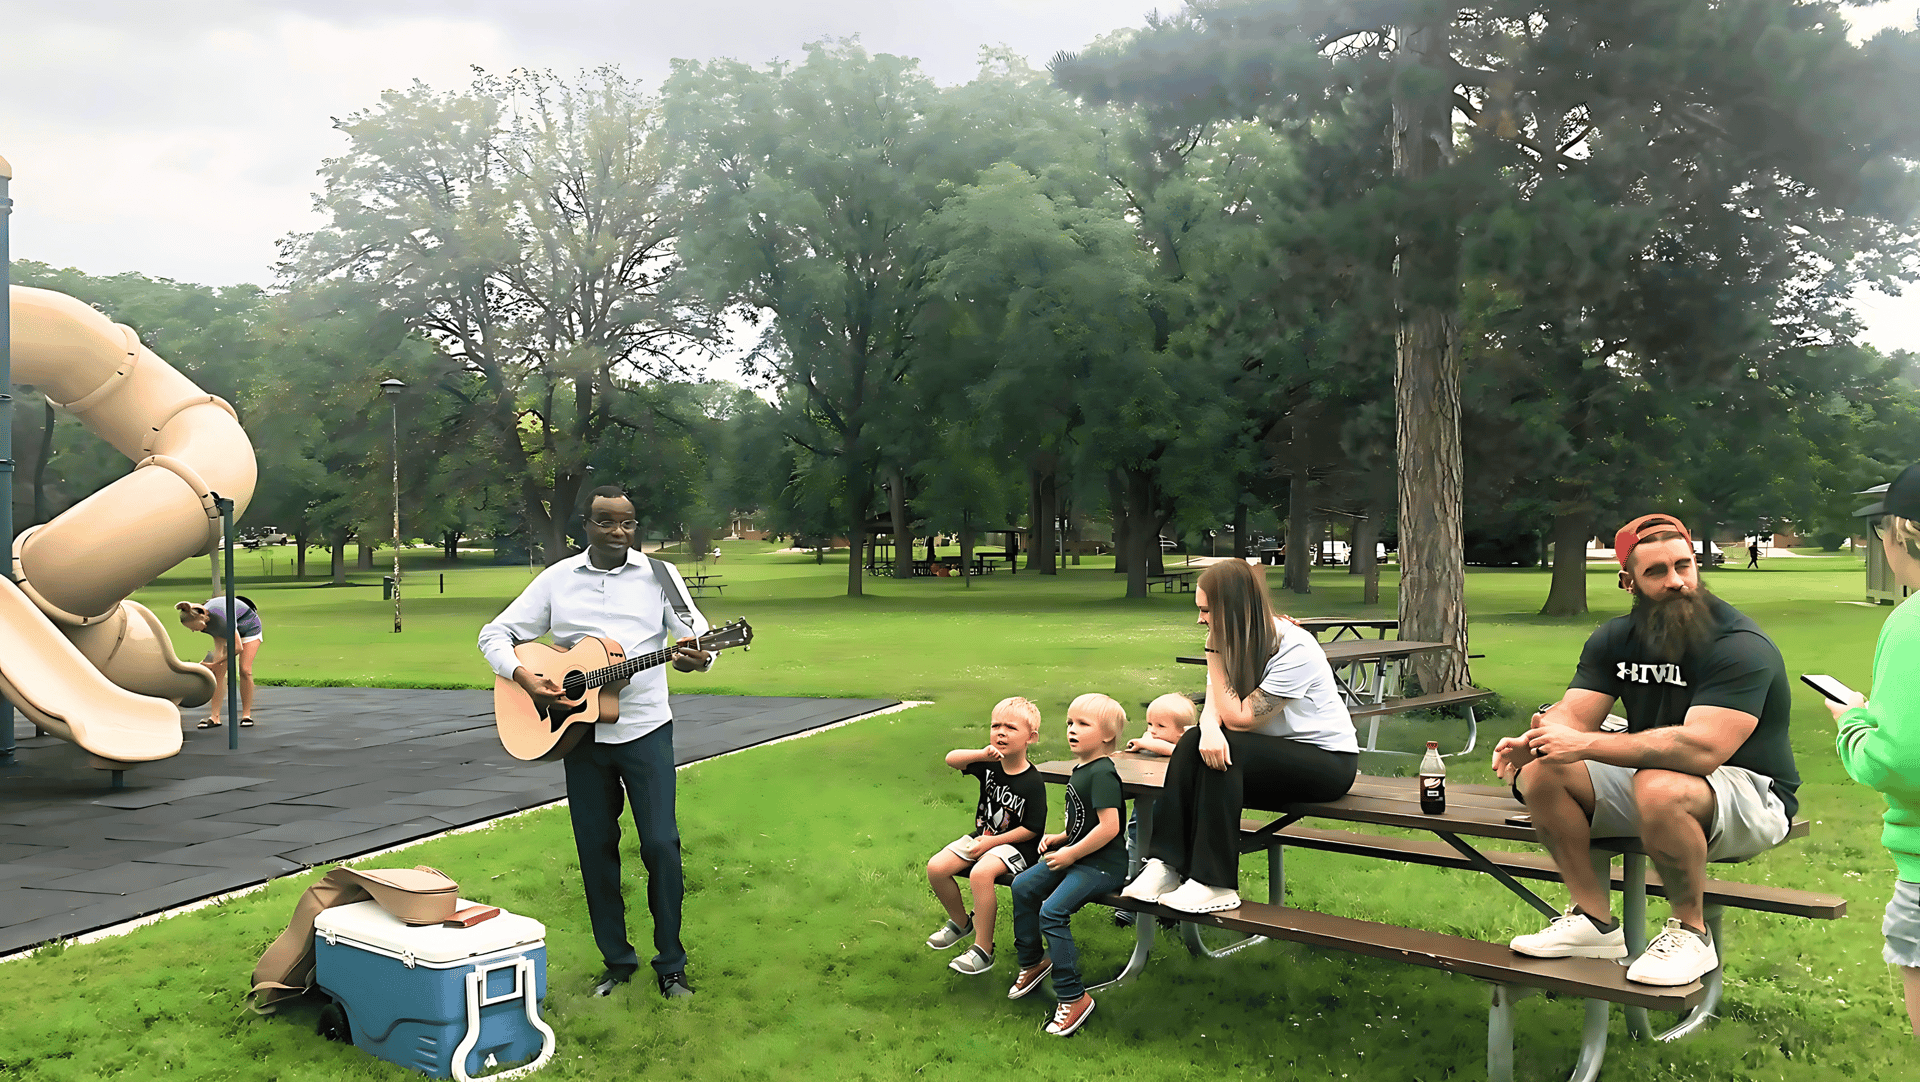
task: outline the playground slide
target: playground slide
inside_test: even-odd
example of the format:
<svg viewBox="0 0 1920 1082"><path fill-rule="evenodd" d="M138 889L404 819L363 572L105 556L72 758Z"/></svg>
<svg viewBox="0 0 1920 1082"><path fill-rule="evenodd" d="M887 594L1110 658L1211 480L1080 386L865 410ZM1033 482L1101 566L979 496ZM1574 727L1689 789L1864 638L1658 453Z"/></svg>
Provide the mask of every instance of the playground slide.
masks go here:
<svg viewBox="0 0 1920 1082"><path fill-rule="evenodd" d="M42 289L11 288L13 379L33 385L136 463L133 471L48 523L21 532L12 551L17 588L0 591L0 690L44 729L79 744L107 765L165 758L180 749L179 725L173 702L203 703L211 696L212 674L202 666L179 660L155 614L126 599L129 593L191 556L210 552L221 538L215 496L232 498L237 517L250 500L257 477L252 447L229 404L206 393L139 343L137 335L74 298Z"/></svg>

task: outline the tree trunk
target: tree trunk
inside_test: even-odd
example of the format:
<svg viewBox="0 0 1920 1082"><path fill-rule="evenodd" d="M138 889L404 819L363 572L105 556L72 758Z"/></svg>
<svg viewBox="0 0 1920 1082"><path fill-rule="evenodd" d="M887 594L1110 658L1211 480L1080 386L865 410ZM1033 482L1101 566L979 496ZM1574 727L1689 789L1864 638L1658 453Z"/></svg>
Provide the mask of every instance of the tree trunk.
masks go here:
<svg viewBox="0 0 1920 1082"><path fill-rule="evenodd" d="M1363 604L1369 606L1379 604L1379 562L1377 556L1378 519L1372 513L1364 513L1354 521L1350 566L1363 576Z"/></svg>
<svg viewBox="0 0 1920 1082"><path fill-rule="evenodd" d="M1128 468L1125 472L1127 483L1127 515L1129 522L1128 539L1131 550L1128 560L1126 597L1143 598L1147 596L1147 576L1149 572L1148 547L1158 550L1158 539L1150 529L1153 518L1150 508L1151 494L1151 477L1145 469Z"/></svg>
<svg viewBox="0 0 1920 1082"><path fill-rule="evenodd" d="M49 521L45 496L45 477L51 453L56 419L56 414L51 401L47 399L44 404L44 418L37 458L33 470L33 512L35 525Z"/></svg>
<svg viewBox="0 0 1920 1082"><path fill-rule="evenodd" d="M1592 535L1594 510L1583 488L1562 501L1552 526L1553 556L1549 595L1540 612L1549 616L1578 616L1588 613L1586 544Z"/></svg>
<svg viewBox="0 0 1920 1082"><path fill-rule="evenodd" d="M347 585L346 551L347 539L345 531L335 530L330 539L331 571L331 582L336 585Z"/></svg>
<svg viewBox="0 0 1920 1082"><path fill-rule="evenodd" d="M891 536L893 561L892 577L899 579L912 578L913 545L907 513L904 471L896 466L890 473L890 482L887 486L889 518L892 532Z"/></svg>
<svg viewBox="0 0 1920 1082"><path fill-rule="evenodd" d="M1249 509L1243 501L1235 504L1233 529L1234 535L1233 556L1244 561L1250 554L1250 545L1248 537L1248 527Z"/></svg>
<svg viewBox="0 0 1920 1082"><path fill-rule="evenodd" d="M963 587L971 588L974 542L974 534L969 517L964 510L960 536L960 546L961 572L963 579Z"/></svg>
<svg viewBox="0 0 1920 1082"><path fill-rule="evenodd" d="M1030 478L1033 546L1028 555L1028 569L1037 569L1043 575L1057 575L1058 536L1056 531L1058 515L1057 473L1051 466L1044 467L1030 467Z"/></svg>
<svg viewBox="0 0 1920 1082"><path fill-rule="evenodd" d="M303 580L306 576L308 536L304 531L299 531L294 534L292 539L295 547L294 561L297 580Z"/></svg>
<svg viewBox="0 0 1920 1082"><path fill-rule="evenodd" d="M1123 575L1130 573L1129 562L1134 555L1127 506L1127 475L1121 471L1113 471L1108 477L1109 499L1113 520L1113 548L1115 559L1114 572Z"/></svg>
<svg viewBox="0 0 1920 1082"><path fill-rule="evenodd" d="M358 558L357 563L358 570L365 571L372 571L374 562L374 544L363 537L357 541Z"/></svg>
<svg viewBox="0 0 1920 1082"><path fill-rule="evenodd" d="M846 477L847 510L849 518L849 561L847 597L863 597L863 560L866 546L865 519L872 502L874 478L870 470L850 456L846 460ZM849 438L850 445L857 439L855 435Z"/></svg>
<svg viewBox="0 0 1920 1082"><path fill-rule="evenodd" d="M1449 221L1400 236L1395 278L1399 322L1396 331L1396 429L1398 466L1401 580L1399 612L1402 639L1449 643L1455 649L1416 657L1414 668L1424 693L1461 689L1469 684L1463 553L1463 471L1460 435L1459 280L1457 226ZM1427 180L1452 164L1452 84L1446 22L1435 22L1401 28L1398 87L1393 108L1393 153L1395 173L1411 191L1420 192Z"/></svg>
<svg viewBox="0 0 1920 1082"><path fill-rule="evenodd" d="M443 533L443 552L444 558L451 562L459 561L459 542L461 535L458 530L448 530Z"/></svg>
<svg viewBox="0 0 1920 1082"><path fill-rule="evenodd" d="M1311 593L1310 573L1312 553L1310 480L1304 468L1296 468L1289 482L1289 500L1287 522L1287 537L1283 579L1286 589L1293 593L1305 595Z"/></svg>

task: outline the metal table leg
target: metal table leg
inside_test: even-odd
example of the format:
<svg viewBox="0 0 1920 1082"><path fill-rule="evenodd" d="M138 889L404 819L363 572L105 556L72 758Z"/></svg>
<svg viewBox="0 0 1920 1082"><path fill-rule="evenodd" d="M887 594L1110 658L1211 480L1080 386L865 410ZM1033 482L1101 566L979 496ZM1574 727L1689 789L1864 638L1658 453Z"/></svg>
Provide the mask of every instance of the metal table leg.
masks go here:
<svg viewBox="0 0 1920 1082"><path fill-rule="evenodd" d="M1720 953L1721 964L1703 978L1706 994L1702 1003L1690 1011L1670 1030L1658 1035L1655 1039L1664 1042L1676 1041L1694 1032L1715 1016L1722 995L1725 954ZM1722 925L1724 907L1710 904L1705 907L1704 918L1716 952L1723 952Z"/></svg>
<svg viewBox="0 0 1920 1082"><path fill-rule="evenodd" d="M1643 954L1649 942L1646 932L1646 858L1644 854L1629 852L1623 854L1623 908L1621 917L1628 951L1628 964ZM1627 1006L1625 1010L1628 1035L1637 1040L1646 1040L1652 1032L1646 1008Z"/></svg>
<svg viewBox="0 0 1920 1082"><path fill-rule="evenodd" d="M1487 1074L1489 1082L1513 1082L1514 1003L1539 990L1529 987L1493 983L1488 1025ZM1609 1004L1606 1000L1586 1000L1580 1055L1569 1082L1597 1082L1603 1061L1608 1034Z"/></svg>
<svg viewBox="0 0 1920 1082"><path fill-rule="evenodd" d="M1150 957L1154 942L1157 920L1152 914L1136 911L1134 915L1135 944L1129 959L1119 974L1105 982L1089 986L1089 990L1100 990L1121 985L1139 974ZM1135 800L1137 827L1133 848L1129 855L1129 880L1138 874L1144 859L1144 850L1151 839L1154 798L1150 796L1137 796Z"/></svg>

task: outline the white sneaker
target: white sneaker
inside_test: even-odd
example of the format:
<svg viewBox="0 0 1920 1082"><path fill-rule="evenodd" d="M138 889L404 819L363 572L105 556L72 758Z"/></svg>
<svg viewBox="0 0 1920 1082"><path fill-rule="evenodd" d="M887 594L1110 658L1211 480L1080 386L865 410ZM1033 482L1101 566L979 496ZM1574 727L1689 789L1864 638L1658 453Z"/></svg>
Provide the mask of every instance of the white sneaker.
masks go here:
<svg viewBox="0 0 1920 1082"><path fill-rule="evenodd" d="M1156 859L1147 859L1135 879L1120 891L1122 897L1153 904L1164 894L1171 892L1180 885L1181 877L1163 861Z"/></svg>
<svg viewBox="0 0 1920 1082"><path fill-rule="evenodd" d="M1678 919L1668 919L1662 933L1653 940L1644 954L1629 967L1626 979L1639 983L1669 987L1691 984L1720 966L1716 949L1706 938L1685 928Z"/></svg>
<svg viewBox="0 0 1920 1082"><path fill-rule="evenodd" d="M942 927L930 935L926 942L929 947L935 949L948 949L973 934L973 923L970 915L964 927L948 919Z"/></svg>
<svg viewBox="0 0 1920 1082"><path fill-rule="evenodd" d="M1161 895L1158 900L1159 904L1179 911L1196 914L1208 913L1236 908L1242 903L1235 889L1214 887L1189 879L1177 889Z"/></svg>
<svg viewBox="0 0 1920 1082"><path fill-rule="evenodd" d="M984 951L976 944L949 962L949 968L964 975L980 975L993 969L994 959L993 955Z"/></svg>
<svg viewBox="0 0 1920 1082"><path fill-rule="evenodd" d="M1553 920L1547 928L1539 932L1517 936L1510 941L1510 948L1517 953L1542 958L1584 957L1589 958L1622 959L1627 953L1623 927L1617 924L1611 932L1600 932L1587 917L1570 905L1563 915Z"/></svg>

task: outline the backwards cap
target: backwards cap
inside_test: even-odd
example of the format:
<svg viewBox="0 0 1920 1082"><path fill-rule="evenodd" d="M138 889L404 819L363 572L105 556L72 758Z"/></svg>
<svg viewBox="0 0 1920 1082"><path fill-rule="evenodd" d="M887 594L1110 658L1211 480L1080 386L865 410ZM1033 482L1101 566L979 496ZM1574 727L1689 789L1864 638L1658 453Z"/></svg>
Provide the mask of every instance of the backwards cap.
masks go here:
<svg viewBox="0 0 1920 1082"><path fill-rule="evenodd" d="M1659 533L1676 533L1692 546L1694 540L1685 526L1675 517L1658 513L1640 516L1627 523L1616 533L1615 546L1616 557L1622 569L1626 569L1632 549L1646 539Z"/></svg>

